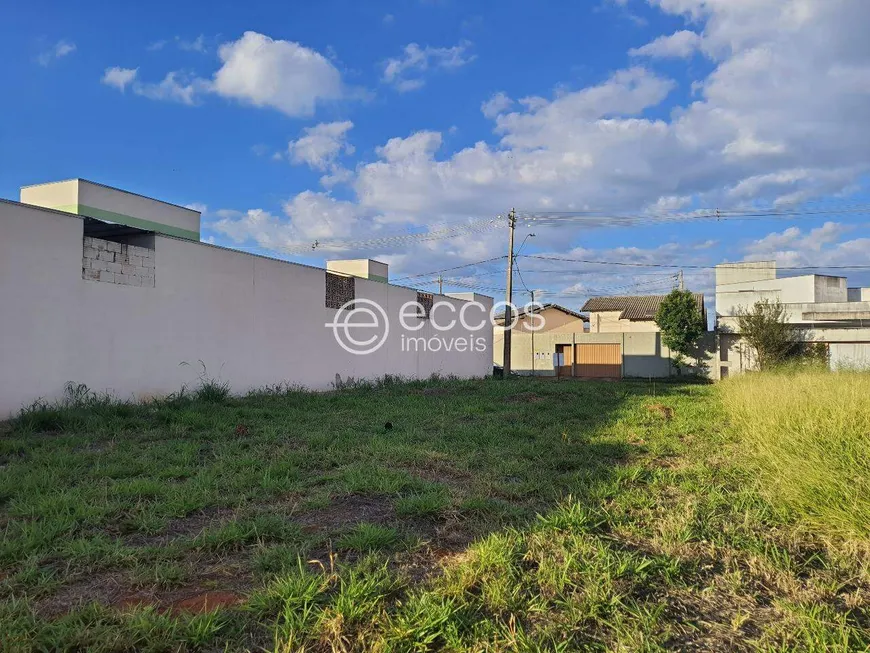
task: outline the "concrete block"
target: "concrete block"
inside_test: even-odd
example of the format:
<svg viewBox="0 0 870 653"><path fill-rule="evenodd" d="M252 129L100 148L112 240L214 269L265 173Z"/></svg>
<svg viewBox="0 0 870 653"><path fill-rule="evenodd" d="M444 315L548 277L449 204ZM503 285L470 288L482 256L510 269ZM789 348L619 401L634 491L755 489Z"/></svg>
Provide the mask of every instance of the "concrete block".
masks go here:
<svg viewBox="0 0 870 653"><path fill-rule="evenodd" d="M115 274L114 283L121 285L130 285L130 281L131 277L123 274Z"/></svg>
<svg viewBox="0 0 870 653"><path fill-rule="evenodd" d="M118 263L107 263L106 269L110 272L117 274L122 274L122 265Z"/></svg>
<svg viewBox="0 0 870 653"><path fill-rule="evenodd" d="M143 258L143 265L145 268L153 270L155 266L155 260L152 252L152 254L149 257Z"/></svg>
<svg viewBox="0 0 870 653"><path fill-rule="evenodd" d="M108 251L115 252L121 252L121 245L118 243L109 241L108 243L107 241L107 247Z"/></svg>
<svg viewBox="0 0 870 653"><path fill-rule="evenodd" d="M93 237L84 236L83 239L83 246L88 247L92 246L93 244Z"/></svg>
<svg viewBox="0 0 870 653"><path fill-rule="evenodd" d="M114 273L104 270L99 270L99 281L103 282L114 283L115 279Z"/></svg>
<svg viewBox="0 0 870 653"><path fill-rule="evenodd" d="M121 264L121 273L125 275L132 275L137 273L136 270L139 269L132 265L128 264Z"/></svg>
<svg viewBox="0 0 870 653"><path fill-rule="evenodd" d="M154 272L145 267L140 266L135 268L134 269L133 274L142 277L148 276Z"/></svg>
<svg viewBox="0 0 870 653"><path fill-rule="evenodd" d="M91 263L92 259L83 258L82 263L82 268L85 269L91 269Z"/></svg>
<svg viewBox="0 0 870 653"><path fill-rule="evenodd" d="M142 278L142 286L147 287L155 287L155 275L148 275Z"/></svg>
<svg viewBox="0 0 870 653"><path fill-rule="evenodd" d="M131 266L137 267L142 265L142 257L138 255L134 254L129 254L128 261Z"/></svg>
<svg viewBox="0 0 870 653"><path fill-rule="evenodd" d="M98 254L98 250L91 246L86 246L83 251L83 257L87 259L93 259L97 258Z"/></svg>
<svg viewBox="0 0 870 653"><path fill-rule="evenodd" d="M87 280L91 280L98 281L99 279L99 270L87 269L83 269L83 278Z"/></svg>
<svg viewBox="0 0 870 653"><path fill-rule="evenodd" d="M110 262L114 262L114 253L107 251L100 251L98 256L99 260Z"/></svg>

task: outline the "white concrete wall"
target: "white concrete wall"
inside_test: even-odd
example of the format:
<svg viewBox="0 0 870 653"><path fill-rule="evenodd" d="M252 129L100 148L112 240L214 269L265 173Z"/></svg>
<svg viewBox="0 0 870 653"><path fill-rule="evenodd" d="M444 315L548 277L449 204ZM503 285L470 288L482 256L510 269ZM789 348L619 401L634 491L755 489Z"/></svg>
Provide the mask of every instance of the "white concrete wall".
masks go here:
<svg viewBox="0 0 870 653"><path fill-rule="evenodd" d="M852 302L870 302L870 288L847 288L847 301Z"/></svg>
<svg viewBox="0 0 870 653"><path fill-rule="evenodd" d="M850 369L870 370L870 342L862 343L833 343L829 345L830 360L829 358L831 370Z"/></svg>
<svg viewBox="0 0 870 653"><path fill-rule="evenodd" d="M717 265L715 271L715 282L717 286L729 285L742 283L762 281L775 279L777 275L775 261L756 261L752 262L730 263Z"/></svg>
<svg viewBox="0 0 870 653"><path fill-rule="evenodd" d="M198 240L200 231L200 212L81 179L72 179L22 187L20 191L20 202L69 212L137 227L148 229L147 223L169 227L166 233L174 233L173 228L189 232L189 237Z"/></svg>
<svg viewBox="0 0 870 653"><path fill-rule="evenodd" d="M816 303L840 303L848 301L847 280L845 277L841 277L824 275L815 275L815 296L813 300Z"/></svg>
<svg viewBox="0 0 870 653"><path fill-rule="evenodd" d="M79 204L127 216L143 219L148 221L183 229L200 234L200 212L117 189L111 188L83 180L79 180Z"/></svg>
<svg viewBox="0 0 870 653"><path fill-rule="evenodd" d="M183 384L196 384L202 360L209 376L229 382L235 393L284 381L318 389L328 388L338 373L343 378L373 378L389 374L420 378L436 373L468 377L488 375L492 368L492 328L468 335L459 324L446 332L436 332L428 320L415 336L483 337L484 351L401 352L402 331L395 322L400 305L416 299L416 291L373 281L356 279L356 297L378 301L391 316L391 330L383 348L365 357L344 352L324 325L334 319L338 311L324 308L325 271L161 235L155 238L155 286L151 288L83 280L83 220L74 216L0 201L0 416L9 414L40 397L52 400L61 396L66 382L83 383L95 391L110 391L125 399L177 392ZM460 299L438 298L462 308Z"/></svg>

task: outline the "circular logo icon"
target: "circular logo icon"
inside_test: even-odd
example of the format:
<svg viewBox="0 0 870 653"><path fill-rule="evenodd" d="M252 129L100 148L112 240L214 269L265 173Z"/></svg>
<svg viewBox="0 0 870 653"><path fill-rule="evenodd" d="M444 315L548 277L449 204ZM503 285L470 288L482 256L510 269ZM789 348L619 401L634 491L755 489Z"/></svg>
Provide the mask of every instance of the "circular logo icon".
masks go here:
<svg viewBox="0 0 870 653"><path fill-rule="evenodd" d="M339 345L348 352L355 355L366 355L377 351L386 341L389 331L389 323L387 314L381 306L372 300L364 299L355 299L347 302L339 309L333 322L328 322L324 326L332 328L334 337Z"/></svg>

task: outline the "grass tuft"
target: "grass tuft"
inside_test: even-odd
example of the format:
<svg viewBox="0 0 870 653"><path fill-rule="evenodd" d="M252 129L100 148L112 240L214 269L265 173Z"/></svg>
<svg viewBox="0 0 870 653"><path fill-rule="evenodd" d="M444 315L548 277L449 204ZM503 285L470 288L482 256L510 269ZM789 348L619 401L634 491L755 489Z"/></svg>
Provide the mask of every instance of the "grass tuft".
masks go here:
<svg viewBox="0 0 870 653"><path fill-rule="evenodd" d="M369 523L361 523L344 535L337 541L336 546L339 550L351 550L359 552L365 552L392 549L400 540L400 535L396 529Z"/></svg>

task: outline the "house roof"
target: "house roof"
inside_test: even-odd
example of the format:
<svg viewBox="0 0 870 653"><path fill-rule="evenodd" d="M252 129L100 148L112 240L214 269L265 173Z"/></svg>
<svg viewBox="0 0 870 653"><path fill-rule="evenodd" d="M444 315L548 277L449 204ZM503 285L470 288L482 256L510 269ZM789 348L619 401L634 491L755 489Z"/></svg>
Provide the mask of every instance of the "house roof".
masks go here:
<svg viewBox="0 0 870 653"><path fill-rule="evenodd" d="M588 322L589 320L588 316L582 314L557 304L547 303L537 307L533 312L538 313L548 309L553 309L558 310L564 313L581 320L584 322ZM528 312L524 309L517 312L517 317L523 317ZM504 313L503 313L497 317L496 320L504 320Z"/></svg>
<svg viewBox="0 0 870 653"><path fill-rule="evenodd" d="M639 296L624 296L592 297L584 305L581 310L587 312L610 312L621 311L620 318L635 321L650 321L654 319L660 305L667 295L643 295ZM704 299L703 293L692 293L701 314L705 314Z"/></svg>

